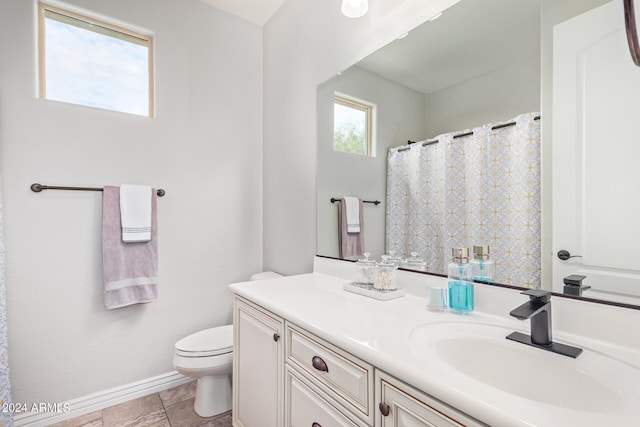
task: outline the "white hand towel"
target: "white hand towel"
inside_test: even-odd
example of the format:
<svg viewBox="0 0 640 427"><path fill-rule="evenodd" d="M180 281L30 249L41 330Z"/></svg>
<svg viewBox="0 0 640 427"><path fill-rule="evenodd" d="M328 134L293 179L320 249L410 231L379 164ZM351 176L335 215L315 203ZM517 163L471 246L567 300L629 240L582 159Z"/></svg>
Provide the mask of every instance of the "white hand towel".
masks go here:
<svg viewBox="0 0 640 427"><path fill-rule="evenodd" d="M347 229L347 233L360 233L360 205L358 197L348 197L344 197L346 205Z"/></svg>
<svg viewBox="0 0 640 427"><path fill-rule="evenodd" d="M136 242L147 242L151 240L151 214L152 188L148 186L134 185L122 185L120 188L120 205L122 232L122 241L127 243Z"/></svg>

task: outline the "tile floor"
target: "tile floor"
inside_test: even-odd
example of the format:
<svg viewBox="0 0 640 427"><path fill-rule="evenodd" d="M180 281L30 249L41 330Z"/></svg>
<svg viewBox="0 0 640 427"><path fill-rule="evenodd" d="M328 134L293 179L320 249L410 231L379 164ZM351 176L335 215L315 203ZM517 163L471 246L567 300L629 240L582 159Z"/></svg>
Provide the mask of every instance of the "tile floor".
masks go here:
<svg viewBox="0 0 640 427"><path fill-rule="evenodd" d="M55 424L52 427L147 427L232 427L231 412L227 412L210 418L202 418L195 413L193 406L196 387L196 381L189 383L164 391L136 399Z"/></svg>

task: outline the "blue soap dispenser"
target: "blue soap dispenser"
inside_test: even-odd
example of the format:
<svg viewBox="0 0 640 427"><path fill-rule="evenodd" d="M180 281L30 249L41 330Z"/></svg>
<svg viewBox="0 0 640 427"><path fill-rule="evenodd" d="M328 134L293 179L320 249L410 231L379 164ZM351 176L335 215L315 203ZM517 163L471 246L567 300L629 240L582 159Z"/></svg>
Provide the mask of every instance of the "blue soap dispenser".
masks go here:
<svg viewBox="0 0 640 427"><path fill-rule="evenodd" d="M452 261L448 266L448 290L449 308L451 312L462 314L468 314L472 312L474 308L474 291L472 266L469 263L469 248L452 248Z"/></svg>
<svg viewBox="0 0 640 427"><path fill-rule="evenodd" d="M481 245L483 246L473 246L474 259L471 262L473 273L473 278L475 281L492 282L495 280L493 278L494 262L489 259L490 246Z"/></svg>

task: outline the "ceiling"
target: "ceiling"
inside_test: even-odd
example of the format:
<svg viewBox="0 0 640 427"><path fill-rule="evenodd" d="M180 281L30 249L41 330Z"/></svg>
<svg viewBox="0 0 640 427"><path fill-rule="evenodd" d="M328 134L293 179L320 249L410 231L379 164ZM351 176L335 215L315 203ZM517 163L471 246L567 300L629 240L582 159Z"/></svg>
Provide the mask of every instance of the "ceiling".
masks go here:
<svg viewBox="0 0 640 427"><path fill-rule="evenodd" d="M199 0L202 2L262 27L275 13L286 0Z"/></svg>
<svg viewBox="0 0 640 427"><path fill-rule="evenodd" d="M446 10L440 18L424 24L409 32L407 37L395 41L359 62L357 66L426 94L448 87L531 57L540 53L540 2L536 0L463 0Z"/></svg>

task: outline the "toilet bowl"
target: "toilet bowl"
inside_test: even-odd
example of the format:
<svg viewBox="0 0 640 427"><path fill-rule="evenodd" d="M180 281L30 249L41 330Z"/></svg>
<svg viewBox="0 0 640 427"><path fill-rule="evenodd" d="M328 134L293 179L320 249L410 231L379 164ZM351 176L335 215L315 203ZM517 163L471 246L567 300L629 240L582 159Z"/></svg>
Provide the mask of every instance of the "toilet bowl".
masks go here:
<svg viewBox="0 0 640 427"><path fill-rule="evenodd" d="M233 325L227 325L197 332L176 342L173 363L176 371L186 376L197 379L197 386L194 409L197 414L203 417L208 417L225 412L231 409L231 379L233 355Z"/></svg>
<svg viewBox="0 0 640 427"><path fill-rule="evenodd" d="M232 406L231 379L233 356L233 325L226 325L197 332L178 341L175 345L173 363L176 371L186 376L197 379L197 387L194 408L195 412L202 417L208 417L228 411ZM278 273L268 271L252 275L250 280L260 280L281 277Z"/></svg>

